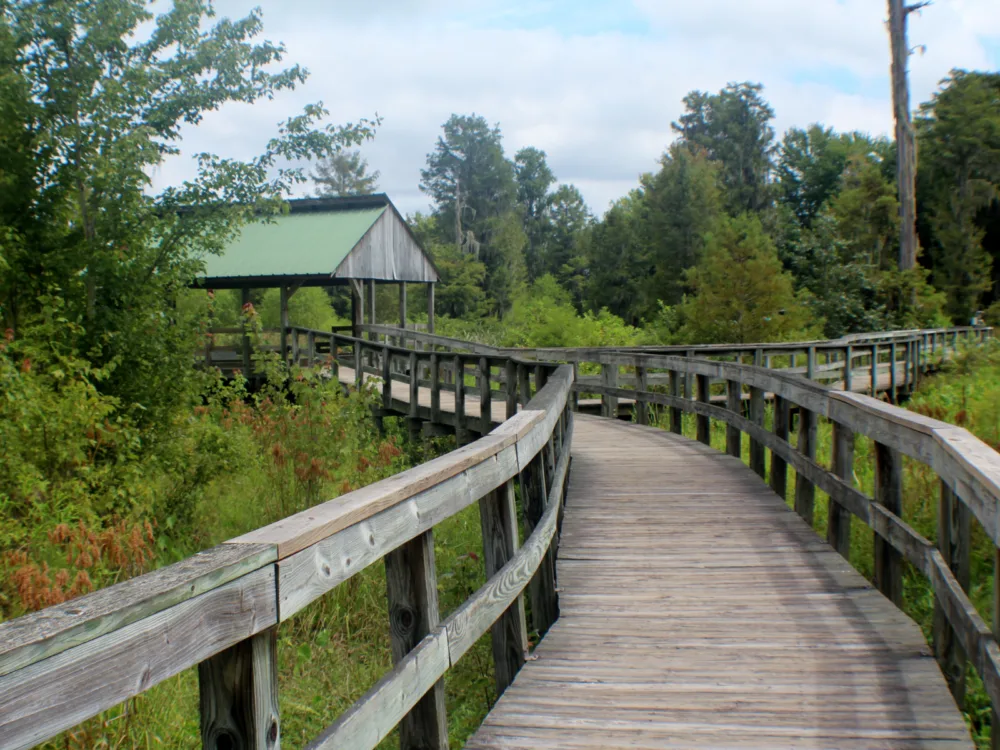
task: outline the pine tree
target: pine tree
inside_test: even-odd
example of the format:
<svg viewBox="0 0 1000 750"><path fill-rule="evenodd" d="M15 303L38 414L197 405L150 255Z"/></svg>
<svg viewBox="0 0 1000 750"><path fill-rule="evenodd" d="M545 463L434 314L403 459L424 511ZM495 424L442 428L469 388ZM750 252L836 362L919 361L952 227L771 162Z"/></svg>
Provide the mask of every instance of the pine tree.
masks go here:
<svg viewBox="0 0 1000 750"><path fill-rule="evenodd" d="M336 197L356 195L368 195L377 192L380 171L368 172L368 162L356 148L341 151L317 163L316 170L311 176L317 187L316 197Z"/></svg>

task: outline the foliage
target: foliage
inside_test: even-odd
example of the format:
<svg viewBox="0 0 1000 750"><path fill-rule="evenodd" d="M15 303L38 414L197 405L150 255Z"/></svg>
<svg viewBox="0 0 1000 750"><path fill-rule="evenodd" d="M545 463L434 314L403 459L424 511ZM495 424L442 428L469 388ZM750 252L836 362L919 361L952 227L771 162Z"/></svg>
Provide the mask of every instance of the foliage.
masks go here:
<svg viewBox="0 0 1000 750"><path fill-rule="evenodd" d="M514 160L515 175L517 183L517 198L524 215L524 226L527 242L525 253L526 267L528 279L532 281L543 273L542 269L544 264L542 254L548 228L545 214L549 201L549 190L556 180L555 176L547 164L545 152L532 147L527 147L518 151Z"/></svg>
<svg viewBox="0 0 1000 750"><path fill-rule="evenodd" d="M311 177L317 187L316 194L319 198L359 195L367 195L377 192L380 174L378 170L368 173L368 162L358 149L346 149L337 152L327 158L319 160Z"/></svg>
<svg viewBox="0 0 1000 750"><path fill-rule="evenodd" d="M324 289L316 287L305 287L296 291L288 300L289 319L294 325L321 330L329 331L332 326L341 325L348 325L349 321L339 316L334 312L329 295ZM272 287L264 292L259 309L262 324L265 329L279 329L281 325L280 314L280 290Z"/></svg>
<svg viewBox="0 0 1000 750"><path fill-rule="evenodd" d="M684 322L682 334L687 341L702 343L750 343L810 338L811 320L802 295L794 293L792 276L782 269L775 247L756 217L746 214L722 222L719 229L709 237L703 262L686 273L693 292L680 306Z"/></svg>
<svg viewBox="0 0 1000 750"><path fill-rule="evenodd" d="M978 214L1000 197L1000 74L954 70L930 102L921 106L921 114L917 121L920 165L919 177L925 204L929 209L933 238L930 248L935 282L948 296L948 314L964 323L972 318L984 293L990 289L992 260L983 243L985 232Z"/></svg>

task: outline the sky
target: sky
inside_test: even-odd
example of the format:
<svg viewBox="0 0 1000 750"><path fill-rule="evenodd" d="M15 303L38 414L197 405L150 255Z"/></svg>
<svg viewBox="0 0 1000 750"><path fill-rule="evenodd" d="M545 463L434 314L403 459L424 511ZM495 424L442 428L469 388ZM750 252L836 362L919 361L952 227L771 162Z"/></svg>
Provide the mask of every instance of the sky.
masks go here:
<svg viewBox="0 0 1000 750"><path fill-rule="evenodd" d="M638 175L651 170L673 137L669 124L682 114L682 97L691 90L717 91L730 82L758 81L776 112L776 132L820 122L838 129L888 134L892 128L885 0L242 0L216 0L219 15L242 16L256 4L263 9L265 38L287 45L286 62L304 65L312 75L299 89L253 105L229 105L184 132L182 153L155 171L154 188L174 183L194 175L192 154L205 151L246 159L260 152L279 122L312 102L323 101L334 122L350 122L377 114L384 119L374 140L362 148L372 168L381 171L380 187L405 214L427 209L430 201L419 191L420 171L450 114L478 114L501 127L507 156L528 145L544 150L558 181L577 185L596 214L637 185ZM1000 70L1000 0L939 0L910 17L909 42L923 51L910 58L912 104L928 100L951 68Z"/></svg>

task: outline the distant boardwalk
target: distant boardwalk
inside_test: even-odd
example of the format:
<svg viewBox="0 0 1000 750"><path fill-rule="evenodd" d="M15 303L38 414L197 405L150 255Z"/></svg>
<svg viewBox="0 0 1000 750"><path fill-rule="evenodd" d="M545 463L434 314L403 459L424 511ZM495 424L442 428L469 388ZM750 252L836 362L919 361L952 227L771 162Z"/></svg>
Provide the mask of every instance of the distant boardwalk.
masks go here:
<svg viewBox="0 0 1000 750"><path fill-rule="evenodd" d="M568 502L558 550L559 618L466 747L471 748L851 748L972 748L969 733L919 628L845 562L741 462L701 444L663 431L578 415L574 434Z"/></svg>

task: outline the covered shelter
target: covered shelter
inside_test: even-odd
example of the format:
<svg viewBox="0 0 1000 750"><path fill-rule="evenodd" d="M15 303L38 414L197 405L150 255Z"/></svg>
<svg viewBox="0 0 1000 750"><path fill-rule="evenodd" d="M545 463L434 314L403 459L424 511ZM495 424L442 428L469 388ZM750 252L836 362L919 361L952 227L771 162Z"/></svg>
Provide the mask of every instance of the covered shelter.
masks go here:
<svg viewBox="0 0 1000 750"><path fill-rule="evenodd" d="M428 332L434 332L434 287L440 277L432 261L417 241L399 212L385 194L363 196L290 200L288 213L246 226L221 254L206 257L206 275L197 282L199 287L210 289L241 289L246 304L251 289L279 287L281 318L281 351L286 352L286 333L291 323L288 318L288 300L301 287L350 285L352 334L359 338L367 309L367 324L375 325L375 285L389 283L399 285L399 327L406 327L407 307L407 284L426 284L428 295Z"/></svg>

